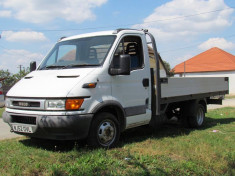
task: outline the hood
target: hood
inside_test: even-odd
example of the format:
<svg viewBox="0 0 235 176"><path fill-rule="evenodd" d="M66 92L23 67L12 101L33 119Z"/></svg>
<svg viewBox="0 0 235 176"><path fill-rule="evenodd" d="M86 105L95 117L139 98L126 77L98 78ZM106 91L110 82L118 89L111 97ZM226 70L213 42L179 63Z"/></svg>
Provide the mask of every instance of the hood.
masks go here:
<svg viewBox="0 0 235 176"><path fill-rule="evenodd" d="M82 79L95 70L95 68L81 68L77 69L73 69L55 70L40 70L29 73L26 77L23 78L17 83L8 91L7 96L18 97L36 97L40 98L53 97L66 97L72 88L74 88Z"/></svg>

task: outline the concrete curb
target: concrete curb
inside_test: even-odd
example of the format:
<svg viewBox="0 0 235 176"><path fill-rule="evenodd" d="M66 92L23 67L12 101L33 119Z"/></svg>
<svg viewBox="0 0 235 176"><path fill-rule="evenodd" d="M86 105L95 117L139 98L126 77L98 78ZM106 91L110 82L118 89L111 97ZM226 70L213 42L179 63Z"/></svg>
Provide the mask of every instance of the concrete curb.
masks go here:
<svg viewBox="0 0 235 176"><path fill-rule="evenodd" d="M0 120L0 140L9 139L19 137L20 137L22 136L11 132L10 133L10 128L8 124L4 122L3 121L1 117Z"/></svg>

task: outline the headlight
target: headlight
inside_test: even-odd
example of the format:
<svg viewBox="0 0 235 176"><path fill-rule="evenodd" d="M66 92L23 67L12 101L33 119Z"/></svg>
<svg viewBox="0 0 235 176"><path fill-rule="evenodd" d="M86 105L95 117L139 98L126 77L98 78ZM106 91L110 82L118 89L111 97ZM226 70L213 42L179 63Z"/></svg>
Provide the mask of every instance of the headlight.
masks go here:
<svg viewBox="0 0 235 176"><path fill-rule="evenodd" d="M65 100L46 100L46 101L45 105L47 110L65 110Z"/></svg>
<svg viewBox="0 0 235 176"><path fill-rule="evenodd" d="M10 107L11 103L11 102L7 97L5 100L5 105L6 107Z"/></svg>
<svg viewBox="0 0 235 176"><path fill-rule="evenodd" d="M46 110L77 110L81 107L84 100L85 99L68 99L66 100L46 100L45 107L46 105Z"/></svg>

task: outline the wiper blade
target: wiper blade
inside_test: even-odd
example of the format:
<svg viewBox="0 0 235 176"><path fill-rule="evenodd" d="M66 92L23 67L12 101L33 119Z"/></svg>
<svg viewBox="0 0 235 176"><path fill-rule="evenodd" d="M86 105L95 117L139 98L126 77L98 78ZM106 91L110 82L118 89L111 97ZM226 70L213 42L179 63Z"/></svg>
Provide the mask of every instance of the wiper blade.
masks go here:
<svg viewBox="0 0 235 176"><path fill-rule="evenodd" d="M72 64L70 65L64 66L63 69L68 68L79 67L83 67L96 66L101 66L98 64Z"/></svg>
<svg viewBox="0 0 235 176"><path fill-rule="evenodd" d="M69 65L66 65L68 66L62 65L51 65L41 68L41 70L44 70L52 68L59 68L64 69L69 68L82 67L97 66L101 66L98 64L73 64Z"/></svg>
<svg viewBox="0 0 235 176"><path fill-rule="evenodd" d="M48 66L44 67L40 70L46 69L55 68L64 68L66 66L60 65L50 65Z"/></svg>

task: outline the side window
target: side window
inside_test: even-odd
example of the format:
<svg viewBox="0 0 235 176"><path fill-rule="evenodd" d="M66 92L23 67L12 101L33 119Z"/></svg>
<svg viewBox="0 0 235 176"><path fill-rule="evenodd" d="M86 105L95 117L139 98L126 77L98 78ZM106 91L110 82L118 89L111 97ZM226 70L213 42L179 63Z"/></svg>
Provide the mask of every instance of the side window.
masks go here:
<svg viewBox="0 0 235 176"><path fill-rule="evenodd" d="M136 36L127 36L123 38L119 44L118 47L115 52L114 57L117 57L122 54L129 54L131 57L131 70L134 70L143 68L144 63L143 52L142 42L140 37Z"/></svg>

